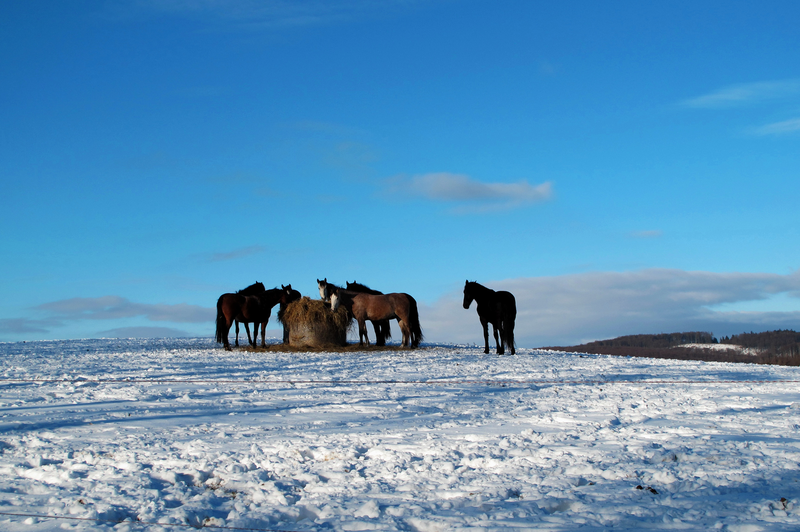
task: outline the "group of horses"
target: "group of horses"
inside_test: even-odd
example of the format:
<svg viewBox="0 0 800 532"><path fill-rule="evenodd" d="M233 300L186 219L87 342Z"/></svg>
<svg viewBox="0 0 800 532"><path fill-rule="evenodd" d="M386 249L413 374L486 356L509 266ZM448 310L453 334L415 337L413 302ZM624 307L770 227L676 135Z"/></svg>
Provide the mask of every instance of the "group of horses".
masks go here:
<svg viewBox="0 0 800 532"><path fill-rule="evenodd" d="M243 323L248 336L248 342L252 347L256 347L258 336L258 326L261 325L261 333L262 347L266 347L265 336L266 326L271 316L272 309L276 304L280 304L278 316L280 317L288 304L301 297L300 292L292 289L291 284L277 288L267 290L261 282L257 282L235 293L225 293L218 298L216 324L216 342L223 343L225 350L231 350L228 337L231 326L235 324L235 346L239 347L239 323ZM254 328L252 341L248 323L254 323ZM284 331L284 343L288 340L287 335L288 331Z"/></svg>
<svg viewBox="0 0 800 532"><path fill-rule="evenodd" d="M371 321L374 329L376 346L384 346L391 335L390 320L396 319L401 330L403 347L418 347L423 338L416 299L405 293L383 293L356 282L347 282L345 288L330 283L325 278L317 281L320 296L335 312L342 305L350 318L357 320L359 331L359 345L369 344L366 322ZM231 326L235 325L235 346L239 346L239 323L243 323L251 346L256 348L259 324L261 328L261 345L266 348L265 331L273 307L280 303L279 320L288 305L302 296L289 285L267 290L262 283L257 282L235 293L226 293L219 297L217 304L216 331L216 342L223 343L225 350L231 350L228 336ZM514 331L516 315L516 303L513 295L506 291L495 291L475 282L465 281L463 306L465 310L475 301L485 340L485 353L490 353L488 325L492 325L497 354L504 354L507 347L515 355ZM288 329L284 326L283 342L288 343ZM251 341L249 322L254 324L253 336Z"/></svg>
<svg viewBox="0 0 800 532"><path fill-rule="evenodd" d="M331 310L335 311L341 306L345 307L349 315L357 321L359 330L359 345L369 344L366 321L372 321L376 337L376 345L383 346L387 339L391 337L390 320L397 319L402 335L401 347L418 347L423 338L416 299L406 293L393 293L385 294L355 282L346 284L346 289L328 282L327 278L317 281L320 295L323 300L331 303Z"/></svg>

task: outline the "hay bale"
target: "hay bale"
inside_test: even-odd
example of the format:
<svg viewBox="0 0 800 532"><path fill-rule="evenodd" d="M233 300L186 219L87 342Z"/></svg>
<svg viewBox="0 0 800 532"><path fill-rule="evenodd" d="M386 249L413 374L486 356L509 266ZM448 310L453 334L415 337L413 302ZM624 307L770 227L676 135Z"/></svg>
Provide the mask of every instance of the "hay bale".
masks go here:
<svg viewBox="0 0 800 532"><path fill-rule="evenodd" d="M347 334L351 324L351 320L345 308L341 307L334 313L330 308L330 304L319 300L313 300L308 297L302 297L301 299L294 301L287 306L281 317L281 321L289 333L289 346L308 347L341 346L346 345Z"/></svg>

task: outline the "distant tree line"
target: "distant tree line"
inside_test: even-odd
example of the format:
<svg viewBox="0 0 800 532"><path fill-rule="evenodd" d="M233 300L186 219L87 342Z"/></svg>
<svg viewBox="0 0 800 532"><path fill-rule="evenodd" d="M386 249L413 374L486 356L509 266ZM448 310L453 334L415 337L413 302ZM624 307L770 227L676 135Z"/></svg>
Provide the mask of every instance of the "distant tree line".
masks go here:
<svg viewBox="0 0 800 532"><path fill-rule="evenodd" d="M707 332L690 332L649 335L631 335L574 346L546 348L560 351L623 356L708 361L800 366L800 333L790 330L779 330L759 333L744 333L730 337L723 337L719 341ZM721 350L708 347L683 346L687 344L717 344L715 343L735 345L756 350L756 354L748 354L732 350Z"/></svg>
<svg viewBox="0 0 800 532"><path fill-rule="evenodd" d="M750 332L722 338L719 343L739 345L744 347L753 348L780 353L789 351L797 354L800 343L800 333L792 330L778 330L758 333Z"/></svg>
<svg viewBox="0 0 800 532"><path fill-rule="evenodd" d="M607 347L626 347L649 348L669 348L683 344L696 343L708 344L718 342L709 332L684 332L682 333L674 333L651 335L645 334L624 336L613 339L593 342L584 345L590 346Z"/></svg>

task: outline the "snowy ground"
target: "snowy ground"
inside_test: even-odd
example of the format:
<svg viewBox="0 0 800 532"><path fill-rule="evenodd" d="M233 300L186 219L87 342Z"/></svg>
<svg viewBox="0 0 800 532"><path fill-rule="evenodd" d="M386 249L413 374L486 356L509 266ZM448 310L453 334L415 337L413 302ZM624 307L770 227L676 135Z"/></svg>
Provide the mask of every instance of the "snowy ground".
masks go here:
<svg viewBox="0 0 800 532"><path fill-rule="evenodd" d="M727 344L721 343L713 344L709 343L705 344L701 343L691 343L687 344L683 344L674 347L679 348L693 348L708 349L714 351L733 351L742 354L756 356L760 354L764 351L757 348L748 348L733 344Z"/></svg>
<svg viewBox="0 0 800 532"><path fill-rule="evenodd" d="M0 344L0 530L181 530L187 525L252 530L558 530L653 529L751 531L800 529L800 370L795 368L554 353L519 349L517 356L496 357L474 347L434 346L412 351L332 353L276 353L224 352L208 339L97 340Z"/></svg>

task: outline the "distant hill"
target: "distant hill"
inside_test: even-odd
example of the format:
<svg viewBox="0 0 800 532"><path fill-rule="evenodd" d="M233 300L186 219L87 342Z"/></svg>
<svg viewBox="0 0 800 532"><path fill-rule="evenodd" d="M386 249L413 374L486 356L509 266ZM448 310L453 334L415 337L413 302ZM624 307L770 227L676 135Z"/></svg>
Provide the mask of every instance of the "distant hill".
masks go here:
<svg viewBox="0 0 800 532"><path fill-rule="evenodd" d="M790 330L778 330L758 333L744 333L716 340L709 332L685 332L650 335L643 334L626 336L579 345L552 347L546 348L559 351L623 356L748 363L800 366L800 333Z"/></svg>

